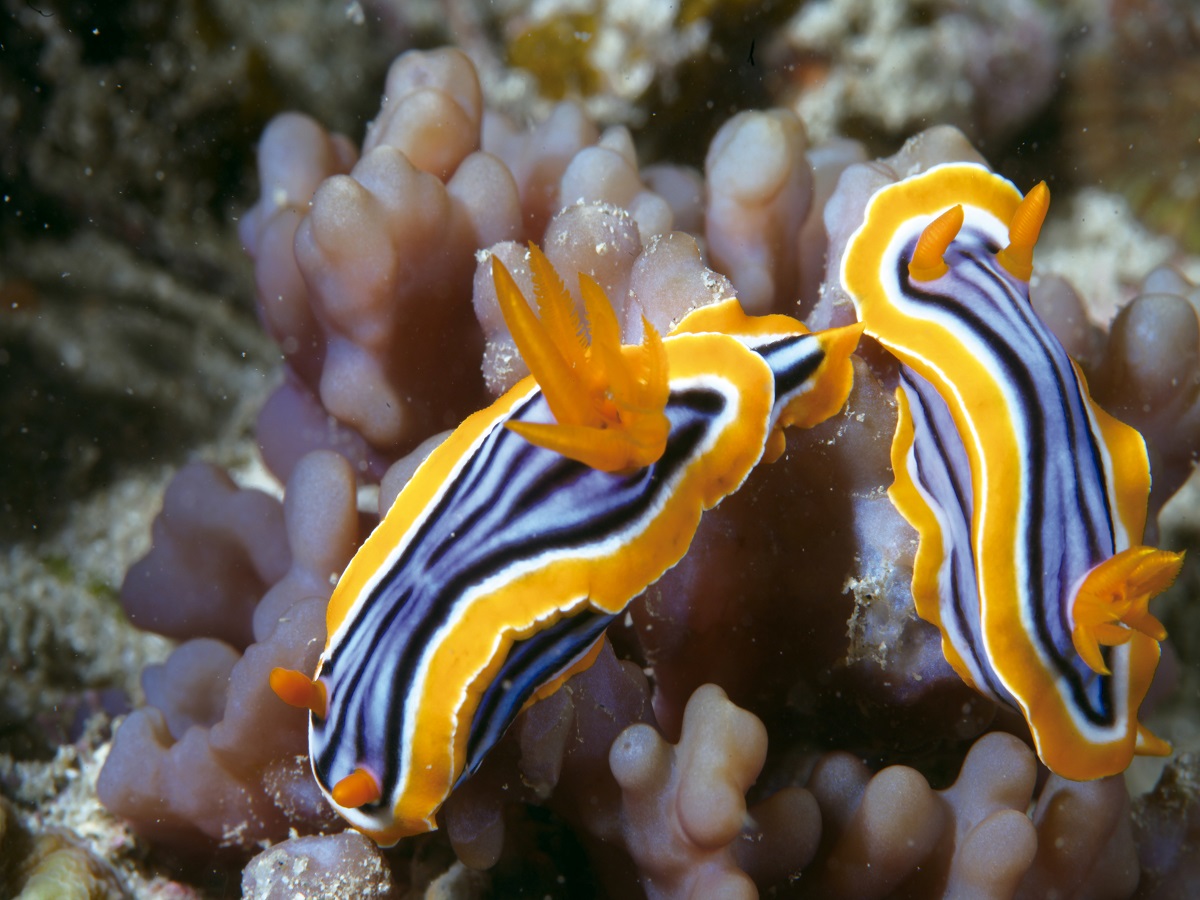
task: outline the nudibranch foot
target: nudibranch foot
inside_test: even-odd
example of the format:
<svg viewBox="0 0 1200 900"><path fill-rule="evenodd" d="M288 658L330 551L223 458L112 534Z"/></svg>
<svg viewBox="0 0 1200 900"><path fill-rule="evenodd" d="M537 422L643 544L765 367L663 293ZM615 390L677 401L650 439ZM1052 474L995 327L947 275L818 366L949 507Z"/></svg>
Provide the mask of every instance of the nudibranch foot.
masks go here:
<svg viewBox="0 0 1200 900"><path fill-rule="evenodd" d="M957 497L955 471L961 472L963 448L955 430L946 427L947 408L927 384L911 373L902 372L900 386L895 390L898 418L891 448L891 463L895 478L887 493L894 507L917 532L919 540L913 565L911 590L917 615L942 631L942 652L948 663L970 687L995 697L998 691L988 684L986 667L967 665L975 660L972 654L962 655L958 648L970 642L951 627L957 617L957 605L969 602L961 595L973 589L963 554L954 555L954 547L968 541L970 509L955 503L943 503L939 498ZM943 572L950 560L956 560L959 571L949 568L958 581L953 592L942 590Z"/></svg>
<svg viewBox="0 0 1200 900"><path fill-rule="evenodd" d="M1099 564L1087 573L1076 592L1072 607L1072 637L1076 650L1093 671L1105 675L1111 674L1100 651L1100 645L1115 646L1127 643L1137 631L1159 642L1166 638L1165 628L1148 610L1149 600L1168 588L1175 581L1183 561L1183 554L1142 546L1128 548Z"/></svg>
<svg viewBox="0 0 1200 900"><path fill-rule="evenodd" d="M596 661L604 647L606 639L602 632L601 637L569 663L549 680L540 685L522 706L522 710L526 709L535 703L552 695L567 681L574 676L589 669Z"/></svg>
<svg viewBox="0 0 1200 900"><path fill-rule="evenodd" d="M665 411L668 393L667 360L660 334L643 318L643 342L635 347L622 347L616 314L601 288L591 277L580 274L580 286L591 340L585 343L571 298L540 249L530 243L531 270L541 317L535 315L503 263L492 257L493 280L501 311L517 346L545 396L555 422L515 426L528 441L602 471L617 472L642 468L656 461L665 450L669 425Z"/></svg>

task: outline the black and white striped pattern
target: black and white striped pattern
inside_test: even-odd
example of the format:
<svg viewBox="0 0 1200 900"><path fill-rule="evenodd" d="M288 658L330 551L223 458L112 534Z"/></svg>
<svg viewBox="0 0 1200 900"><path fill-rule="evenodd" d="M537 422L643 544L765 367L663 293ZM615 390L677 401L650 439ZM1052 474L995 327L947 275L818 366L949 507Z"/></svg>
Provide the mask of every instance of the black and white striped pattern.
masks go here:
<svg viewBox="0 0 1200 900"><path fill-rule="evenodd" d="M365 762L381 781L382 797L377 803L341 813L354 825L371 831L386 828L407 776L408 753L421 717L414 700L422 689L430 654L443 641L467 638L457 626L465 610L477 602L503 602L503 585L521 574L567 558L621 565L619 550L654 519L683 476L740 413L737 385L715 372L705 378L673 379L666 411L671 426L665 453L655 464L626 474L605 473L531 444L503 426L508 421L553 422L541 392L534 389L505 416L497 418L445 482L402 544L390 553L387 570L378 573L330 639L318 675L328 691L328 716L310 723L310 745L314 770L325 791ZM496 640L504 657L499 672L484 688L474 709L465 697L445 697L470 715L464 775L473 772L535 691L582 657L617 613L589 607L586 597L547 597L546 627L505 648L499 635L478 635L477 640ZM772 423L782 405L805 391L824 357L818 337L807 333L755 338L753 349L770 366L777 391Z"/></svg>
<svg viewBox="0 0 1200 900"><path fill-rule="evenodd" d="M979 597L973 587L975 562L965 548L978 549L988 516L1016 516L1019 538L1012 555L1022 619L1056 688L1067 696L1087 725L1099 731L1124 730L1123 709L1112 697L1112 677L1094 674L1073 648L1067 603L1079 581L1094 566L1128 545L1110 504L1111 469L1082 384L1063 347L1032 310L1025 284L1005 272L995 261L996 241L965 226L945 256L950 273L931 283L914 282L906 271L915 237L895 260L894 288L907 315L948 327L993 373L1005 396L1004 410L973 410L983 447L1014 440L1021 460L1018 472L988 471L988 451L976 463L985 479L1004 479L1003 488L985 487L980 498L992 506L975 510L966 450L942 397L923 378L906 368L902 382L914 417L915 439L911 457L917 483L940 514L946 546L942 617L947 633L977 679L978 687L1004 703L1013 699L992 670L993 662L1003 669L1003 655L990 649L980 607L1004 599ZM958 543L976 512L975 539L968 545ZM964 406L971 407L970 387L961 385ZM1107 652L1111 666L1122 651L1118 648Z"/></svg>

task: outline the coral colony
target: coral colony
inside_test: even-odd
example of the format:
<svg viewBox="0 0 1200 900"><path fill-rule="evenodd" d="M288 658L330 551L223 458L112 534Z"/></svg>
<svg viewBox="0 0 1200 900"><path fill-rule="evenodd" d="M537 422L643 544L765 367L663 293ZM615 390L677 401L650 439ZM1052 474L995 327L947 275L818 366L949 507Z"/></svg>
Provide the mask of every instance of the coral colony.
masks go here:
<svg viewBox="0 0 1200 900"><path fill-rule="evenodd" d="M598 129L576 104L563 102L528 130L485 108L474 66L460 51L406 52L390 69L383 107L360 150L300 114L278 116L260 140L261 199L240 224L256 273L260 318L283 351L288 376L260 413L257 432L265 464L287 485L282 504L203 464L185 467L167 491L149 555L129 572L121 597L136 623L183 640L166 663L143 673L148 702L120 726L97 788L105 805L177 850L280 842L245 871L247 889L268 885L288 860L306 860L291 888L316 891L333 870L417 884L419 841L447 841L464 865L544 879L569 894L595 878L612 897L757 896L1132 896L1140 878L1168 883L1178 848L1145 815L1135 835L1123 773L1134 755L1171 752L1139 719L1165 635L1151 601L1178 573L1181 555L1152 547L1157 511L1184 479L1199 438L1196 318L1177 275L1128 305L1102 335L1065 282L1035 276L1034 251L1050 193L1000 179L955 128L931 128L873 164L848 140L810 146L798 118L786 110L738 113L712 139L702 175L681 165L640 166L625 128ZM1177 354L1145 354L1135 333L1192 344ZM558 869L545 846L576 845L574 869ZM379 484L378 511L356 508L360 485Z"/></svg>

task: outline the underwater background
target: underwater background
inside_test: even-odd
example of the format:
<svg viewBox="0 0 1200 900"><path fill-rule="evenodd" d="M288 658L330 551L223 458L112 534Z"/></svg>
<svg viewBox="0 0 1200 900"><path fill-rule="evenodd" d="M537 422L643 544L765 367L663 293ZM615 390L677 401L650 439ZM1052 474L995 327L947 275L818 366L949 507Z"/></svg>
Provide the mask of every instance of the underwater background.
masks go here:
<svg viewBox="0 0 1200 900"><path fill-rule="evenodd" d="M0 897L573 897L794 896L1189 897L1200 893L1200 572L1200 496L1192 474L1200 427L1200 10L1192 0L677 2L358 2L186 0L182 3L3 0L0 89ZM1054 199L1038 250L1033 302L1086 374L1099 403L1146 435L1154 480L1147 543L1190 552L1175 586L1151 605L1170 633L1142 718L1175 748L1168 759L1138 758L1124 775L1078 784L1050 775L1031 753L1025 723L966 688L942 659L938 632L911 611L912 531L887 502L895 408L878 348L863 347L848 408L827 423L790 435L786 453L705 518L688 557L629 607L596 665L529 710L443 809L442 830L381 850L330 813L307 768L304 718L268 691L270 667L314 665L333 580L436 439L524 374L489 300L477 250L541 242L569 285L577 269L668 320L706 298L735 291L749 312L794 314L815 327L838 323L837 258L863 209L838 182L843 172L879 158L895 177L948 159L981 159L1024 190L1045 178ZM614 780L608 749L621 736L639 776ZM354 167L387 149L390 167Z"/></svg>

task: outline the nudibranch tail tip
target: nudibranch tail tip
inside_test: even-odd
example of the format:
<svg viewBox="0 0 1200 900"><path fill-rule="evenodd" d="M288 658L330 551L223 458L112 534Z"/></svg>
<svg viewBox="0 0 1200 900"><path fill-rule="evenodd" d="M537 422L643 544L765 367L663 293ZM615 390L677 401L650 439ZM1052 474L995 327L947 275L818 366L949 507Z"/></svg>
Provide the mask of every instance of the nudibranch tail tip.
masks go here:
<svg viewBox="0 0 1200 900"><path fill-rule="evenodd" d="M1136 738L1135 751L1138 755L1163 757L1168 756L1173 752L1171 744L1156 735L1145 726L1139 723Z"/></svg>
<svg viewBox="0 0 1200 900"><path fill-rule="evenodd" d="M538 306L538 316L542 325L553 344L564 356L569 364L576 367L582 364L586 347L585 330L574 303L550 261L536 244L529 242L528 247L531 274Z"/></svg>
<svg viewBox="0 0 1200 900"><path fill-rule="evenodd" d="M564 348L547 329L545 323L536 316L507 268L497 257L492 256L493 283L502 315L519 352L537 381L558 421L562 424L595 424L595 416L590 416L590 399L574 374L570 361L564 358ZM532 269L537 279L538 267Z"/></svg>

